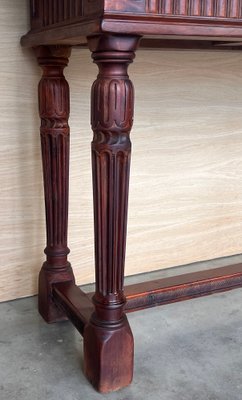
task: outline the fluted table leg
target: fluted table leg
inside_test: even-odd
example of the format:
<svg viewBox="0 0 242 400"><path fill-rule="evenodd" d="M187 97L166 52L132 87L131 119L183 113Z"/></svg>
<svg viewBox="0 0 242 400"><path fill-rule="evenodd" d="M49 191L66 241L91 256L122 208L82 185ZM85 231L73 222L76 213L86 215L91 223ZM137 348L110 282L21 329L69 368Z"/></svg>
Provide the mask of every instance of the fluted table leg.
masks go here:
<svg viewBox="0 0 242 400"><path fill-rule="evenodd" d="M39 110L41 121L41 126L40 130L41 138L46 215L46 225L47 245L45 251L47 257L45 262L42 267L39 277L39 312L47 322L54 322L65 318L65 314L55 305L52 295L52 284L59 282L74 281L72 269L67 259L69 251L67 244L68 208L69 164L69 128L68 124L69 112L69 86L63 74L63 70L67 66L71 48L64 46L41 46L36 49L36 53L39 65L42 67L43 75L39 85Z"/></svg>
<svg viewBox="0 0 242 400"><path fill-rule="evenodd" d="M95 246L96 290L93 299L95 311L84 331L84 351L86 376L99 391L106 392L118 389L129 384L132 380L133 368L133 336L128 322L124 312L125 299L123 288L127 219L129 176L131 151L130 132L132 126L134 97L133 85L129 79L127 72L128 65L133 61L139 38L130 36L114 35L101 35L89 39L89 45L94 62L99 66L99 74L92 88L92 127L94 134L92 145L93 188L94 196Z"/></svg>

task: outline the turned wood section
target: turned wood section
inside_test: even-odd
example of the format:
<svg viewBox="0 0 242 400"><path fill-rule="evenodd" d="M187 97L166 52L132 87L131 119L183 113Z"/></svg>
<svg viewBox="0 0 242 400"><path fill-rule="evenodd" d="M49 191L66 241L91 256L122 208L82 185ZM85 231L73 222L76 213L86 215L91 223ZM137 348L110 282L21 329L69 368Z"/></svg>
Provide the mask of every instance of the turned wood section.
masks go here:
<svg viewBox="0 0 242 400"><path fill-rule="evenodd" d="M67 244L68 208L69 170L69 127L68 123L69 113L69 86L63 74L63 70L67 66L70 53L70 48L66 47L38 47L36 51L38 62L43 70L43 75L39 85L39 112L41 120L41 126L40 130L42 154L44 186L46 217L46 231L47 245L45 251L47 258L40 273L39 282L39 310L42 315L49 323L66 317L56 306L52 300L52 284L57 282L68 281L74 282L74 278L70 264L67 259L69 251Z"/></svg>
<svg viewBox="0 0 242 400"><path fill-rule="evenodd" d="M114 303L122 305L124 301L123 294L123 283L127 222L129 175L130 168L131 148L130 133L133 121L134 97L133 85L127 74L127 68L134 58L134 52L100 51L93 52L93 58L99 69L99 75L92 88L92 127L94 134L92 145L92 157L94 204L95 236L96 290L95 299L96 303L105 302L109 308L109 302L113 307ZM96 39L90 39L91 46ZM100 42L105 41L101 37ZM114 318L119 319L120 315ZM125 37L123 41L128 41Z"/></svg>
<svg viewBox="0 0 242 400"><path fill-rule="evenodd" d="M95 235L95 258L96 288L93 300L95 310L89 322L84 329L84 367L86 376L101 393L116 390L131 383L133 372L133 336L124 312L125 298L123 290L127 219L129 177L131 146L129 134L132 127L134 102L133 86L127 73L128 66L133 60L139 37L127 37L106 35L89 38L89 47L92 52L92 56L99 69L99 74L92 88L92 111L91 122L94 135L92 145L92 157Z"/></svg>
<svg viewBox="0 0 242 400"><path fill-rule="evenodd" d="M141 35L146 39L155 36L158 40L170 35L182 39L186 36L212 38L242 38L241 15L241 1L179 0L89 0L77 1L31 0L32 29L22 40L23 46L36 47L36 55L43 74L39 87L39 102L46 214L46 227L47 245L45 251L47 258L41 270L39 280L39 311L46 321L53 322L69 317L84 338L84 370L88 379L98 391L104 393L119 389L130 384L133 373L133 336L125 312L197 296L241 286L242 282L241 264L233 267L232 272L227 270L193 274L140 285L134 285L127 289L127 306L123 285L124 275L131 147L130 134L133 120L134 90L128 75L128 66L133 60ZM92 87L91 122L93 131L92 154L95 242L95 264L96 286L92 300L75 286L73 273L67 258L69 251L67 244L69 152L69 88L63 73L70 55L70 47L62 46L87 43L99 70L98 76Z"/></svg>
<svg viewBox="0 0 242 400"><path fill-rule="evenodd" d="M194 272L167 278L163 278L131 285L125 287L125 294L127 301L125 308L126 313L132 312L148 308L186 300L215 293L231 290L242 286L242 264L236 264L209 270ZM82 335L86 324L87 324L93 311L93 305L91 300L93 293L85 293L78 287L74 284L68 282L55 284L53 288L54 297L63 308L71 321Z"/></svg>

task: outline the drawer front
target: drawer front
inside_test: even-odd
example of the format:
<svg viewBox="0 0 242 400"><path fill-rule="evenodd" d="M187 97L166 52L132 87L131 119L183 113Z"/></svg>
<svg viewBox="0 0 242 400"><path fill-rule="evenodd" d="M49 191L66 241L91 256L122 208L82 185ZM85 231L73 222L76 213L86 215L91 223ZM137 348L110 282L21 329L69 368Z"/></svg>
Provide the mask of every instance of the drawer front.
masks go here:
<svg viewBox="0 0 242 400"><path fill-rule="evenodd" d="M195 16L205 18L231 18L240 19L242 15L242 0L122 0L118 1L110 0L105 0L105 8L106 12L148 14L170 16L178 16L193 17Z"/></svg>
<svg viewBox="0 0 242 400"><path fill-rule="evenodd" d="M211 0L146 0L146 12L161 15L170 15L193 16L206 17L229 18L241 18L242 8L242 0L217 0L219 1Z"/></svg>

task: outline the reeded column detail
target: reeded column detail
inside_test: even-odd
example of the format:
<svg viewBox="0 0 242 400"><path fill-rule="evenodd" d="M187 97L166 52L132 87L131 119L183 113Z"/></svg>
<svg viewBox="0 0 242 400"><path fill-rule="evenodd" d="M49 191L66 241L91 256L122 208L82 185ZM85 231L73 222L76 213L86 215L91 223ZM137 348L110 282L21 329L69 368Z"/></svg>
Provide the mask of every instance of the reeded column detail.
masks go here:
<svg viewBox="0 0 242 400"><path fill-rule="evenodd" d="M132 379L133 361L133 337L126 317L123 311L125 300L123 288L127 222L129 178L131 149L130 133L133 122L134 100L134 89L127 72L129 64L133 61L139 38L135 37L118 35L101 35L89 39L89 47L92 52L92 57L99 69L99 73L92 87L91 100L91 123L94 134L92 144L92 162L94 206L96 287L93 299L95 311L84 333L85 372L88 378L100 392L105 392L119 388L129 384ZM105 365L105 357L112 360L111 365Z"/></svg>
<svg viewBox="0 0 242 400"><path fill-rule="evenodd" d="M69 86L63 74L63 70L68 64L68 58L70 55L70 47L65 47L51 46L47 47L41 46L36 51L39 65L42 67L43 73L42 78L39 84L39 112L41 120L41 125L40 129L42 154L45 200L46 220L46 233L47 243L45 251L47 258L41 270L39 284L39 308L40 312L48 322L59 319L63 317L52 301L51 294L51 287L53 283L65 281L74 281L72 270L67 258L69 251L67 244L68 206L69 172L69 127L68 122L70 105L69 96Z"/></svg>
<svg viewBox="0 0 242 400"><path fill-rule="evenodd" d="M95 235L96 290L95 302L105 302L108 309L108 303L119 305L124 304L123 289L123 284L126 238L128 199L129 173L130 167L131 145L129 134L132 126L133 116L133 105L134 101L133 86L127 75L128 64L132 61L135 54L131 53L118 54L114 64L111 69L108 62L113 61L114 54L93 54L94 61L100 66L100 74L92 89L92 127L94 134L92 146L93 179L94 201Z"/></svg>

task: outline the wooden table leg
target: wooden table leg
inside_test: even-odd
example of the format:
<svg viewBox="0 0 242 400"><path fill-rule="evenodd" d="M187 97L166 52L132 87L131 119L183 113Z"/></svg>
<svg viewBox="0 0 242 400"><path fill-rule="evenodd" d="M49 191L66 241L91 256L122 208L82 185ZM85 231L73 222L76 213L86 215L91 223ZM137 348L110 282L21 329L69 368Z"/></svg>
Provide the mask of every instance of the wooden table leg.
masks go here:
<svg viewBox="0 0 242 400"><path fill-rule="evenodd" d="M43 70L43 75L39 85L39 111L41 119L41 126L40 130L41 136L43 168L46 215L46 222L47 244L45 251L47 257L46 261L43 265L39 277L39 312L47 322L53 322L67 318L64 313L54 304L52 293L52 284L59 282L66 282L70 281L74 282L74 278L71 266L67 259L69 251L67 244L68 206L69 164L69 128L68 124L69 112L69 86L63 74L63 70L67 66L71 48L64 46L41 46L36 49L36 54L39 64Z"/></svg>
<svg viewBox="0 0 242 400"><path fill-rule="evenodd" d="M92 159L94 202L96 288L93 300L95 311L84 330L84 353L85 373L87 377L98 391L105 392L116 390L131 383L133 372L133 336L128 322L124 312L125 299L123 288L127 217L129 176L131 149L131 144L129 136L133 120L133 109L134 97L133 86L127 74L128 65L132 62L139 37L115 35L101 35L89 38L88 42L94 62L99 66L99 74L92 88L92 115L91 119L94 136L92 144Z"/></svg>

